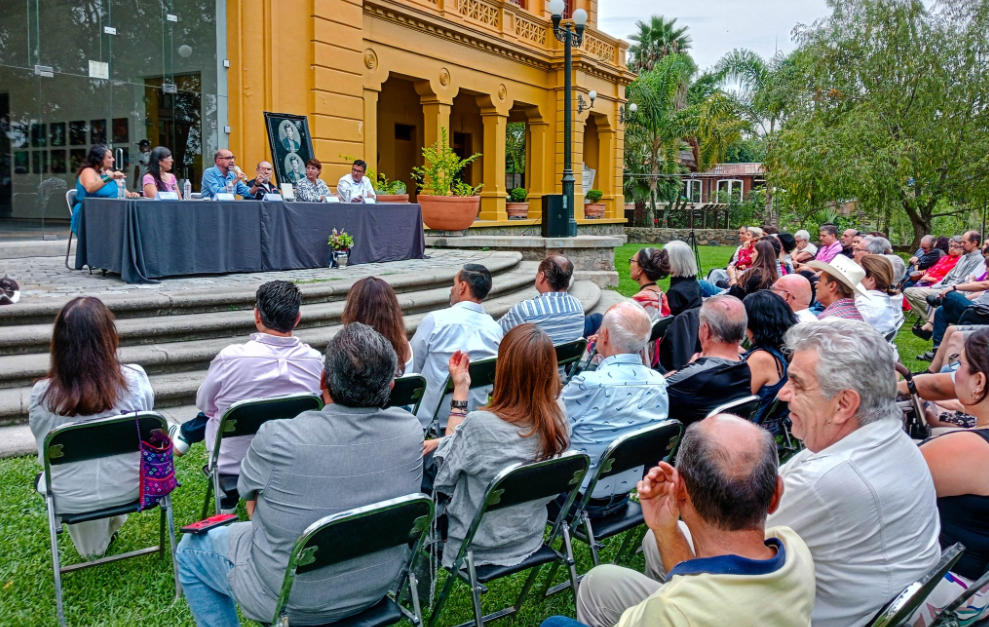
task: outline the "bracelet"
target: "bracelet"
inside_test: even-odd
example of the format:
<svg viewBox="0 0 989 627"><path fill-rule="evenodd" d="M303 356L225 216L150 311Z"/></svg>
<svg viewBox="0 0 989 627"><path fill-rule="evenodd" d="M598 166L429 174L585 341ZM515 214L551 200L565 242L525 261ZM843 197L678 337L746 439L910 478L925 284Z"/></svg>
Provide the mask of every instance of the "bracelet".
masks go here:
<svg viewBox="0 0 989 627"><path fill-rule="evenodd" d="M468 407L468 401L463 401L451 400L450 405L452 409L459 409L466 410Z"/></svg>
<svg viewBox="0 0 989 627"><path fill-rule="evenodd" d="M113 178L108 175L103 175L102 174L101 179L104 183L109 183L112 179Z"/></svg>

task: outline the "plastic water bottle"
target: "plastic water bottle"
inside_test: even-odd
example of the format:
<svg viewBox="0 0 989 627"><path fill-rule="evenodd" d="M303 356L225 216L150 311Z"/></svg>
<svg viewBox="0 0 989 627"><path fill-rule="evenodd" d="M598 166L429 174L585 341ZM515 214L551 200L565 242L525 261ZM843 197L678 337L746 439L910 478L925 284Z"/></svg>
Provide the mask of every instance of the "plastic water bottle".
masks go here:
<svg viewBox="0 0 989 627"><path fill-rule="evenodd" d="M192 186L190 180L186 179L183 186L183 200L191 200Z"/></svg>
<svg viewBox="0 0 989 627"><path fill-rule="evenodd" d="M233 194L234 190L234 186L233 181L227 180L225 187L226 194L227 193Z"/></svg>
<svg viewBox="0 0 989 627"><path fill-rule="evenodd" d="M122 199L126 198L125 183L123 179L116 179L116 183L118 187L118 191L117 198Z"/></svg>

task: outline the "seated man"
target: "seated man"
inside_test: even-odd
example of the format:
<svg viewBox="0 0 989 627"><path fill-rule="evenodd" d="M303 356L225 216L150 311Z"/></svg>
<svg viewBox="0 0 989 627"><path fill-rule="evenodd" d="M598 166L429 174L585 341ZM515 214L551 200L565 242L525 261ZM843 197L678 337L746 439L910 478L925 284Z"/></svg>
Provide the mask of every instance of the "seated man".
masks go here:
<svg viewBox="0 0 989 627"><path fill-rule="evenodd" d="M244 198L254 198L260 188L256 184L249 188L244 182L246 175L235 168L234 162L235 158L231 151L224 149L216 150L214 157L215 165L206 169L203 173L201 184L201 198L206 199L212 199L218 194L226 192L229 184L233 193Z"/></svg>
<svg viewBox="0 0 989 627"><path fill-rule="evenodd" d="M751 374L747 363L741 359L739 352L741 343L746 336L747 317L743 303L733 296L722 295L706 299L700 308L698 337L701 345L701 353L694 361L667 376L669 403L669 416L682 422L685 427L704 418L715 408L728 402L751 395Z"/></svg>
<svg viewBox="0 0 989 627"><path fill-rule="evenodd" d="M731 415L718 415L689 426L679 446L676 469L663 461L637 485L648 533L643 543L649 577L619 566L605 565L592 569L581 582L576 603L578 620L591 627L654 627L731 625L735 627L809 626L815 595L814 565L807 547L793 529L767 524L767 515L775 510L784 494L783 483L777 474L778 460L774 439L768 432L747 421ZM687 538L678 518L689 533Z"/></svg>
<svg viewBox="0 0 989 627"><path fill-rule="evenodd" d="M318 394L322 360L320 353L291 334L300 320L301 292L297 286L288 281L271 281L258 288L254 316L258 333L252 334L249 343L227 346L211 362L206 378L197 392L198 416L180 426L172 425L170 431L176 455L184 454L192 443L206 440L207 450L212 453L220 420L231 404L241 400L301 393ZM252 438L246 436L224 439L218 460L220 474L236 475Z"/></svg>
<svg viewBox="0 0 989 627"><path fill-rule="evenodd" d="M535 280L535 287L539 294L536 298L522 301L516 304L498 321L505 334L514 327L526 323L533 323L547 333L554 344L559 344L574 341L583 337L584 327L584 315L582 303L568 293L574 265L563 255L550 255L540 262Z"/></svg>
<svg viewBox="0 0 989 627"><path fill-rule="evenodd" d="M274 170L273 166L270 162L262 161L257 164L256 171L256 178L245 183L250 189L257 188L257 192L251 197L258 200L262 200L265 194L280 194L278 186L273 182Z"/></svg>
<svg viewBox="0 0 989 627"><path fill-rule="evenodd" d="M834 317L863 321L863 319L855 304L856 291L869 299L866 289L862 286L861 281L865 276L865 272L858 264L844 256L840 256L827 263L815 260L807 263L807 267L820 272L820 276L817 286L816 293L817 301L826 308L817 316L819 320Z"/></svg>
<svg viewBox="0 0 989 627"><path fill-rule="evenodd" d="M779 278L772 287L772 291L783 298L797 317L799 322L817 321L817 317L809 309L812 298L812 291L810 281L805 277L799 274L791 274Z"/></svg>
<svg viewBox="0 0 989 627"><path fill-rule="evenodd" d="M905 290L904 295L915 313L925 320L929 319L932 313L926 300L927 296L939 293L942 290L963 282L970 280L970 275L981 275L985 270L985 264L980 250L981 236L978 231L968 231L961 237L961 255L950 270L939 281L928 287L912 287ZM948 264L953 260L952 255L959 252L957 238L952 238L951 255L945 260ZM925 275L917 282L924 282Z"/></svg>
<svg viewBox="0 0 989 627"><path fill-rule="evenodd" d="M306 528L322 517L418 492L421 483L423 438L419 422L400 408L380 409L387 402L398 362L394 350L383 336L361 322L346 325L328 344L321 383L325 406L321 411L307 411L292 419L265 422L252 442L243 463L237 489L246 500L250 521L214 529L202 535L184 535L178 549L179 577L197 625L238 625L236 603L247 618L268 623L272 618L292 547ZM291 624L324 624L360 612L380 600L395 582L407 559L409 549L398 547L296 577L287 609Z"/></svg>
<svg viewBox="0 0 989 627"><path fill-rule="evenodd" d="M932 235L925 235L921 240L920 247L910 259L905 279L901 285L902 289L912 287L916 281L910 279L914 273L920 273L918 277L937 263L944 254L941 250L935 247L936 238Z"/></svg>
<svg viewBox="0 0 989 627"><path fill-rule="evenodd" d="M596 342L597 351L603 358L596 370L583 372L575 376L564 388L561 395L572 429L570 447L591 457L591 466L582 485L582 495L596 471L600 457L615 439L642 428L667 419L669 414L669 402L666 390L667 382L661 374L643 364L641 352L645 347L651 331L650 317L636 302L627 301L611 306L604 315ZM597 484L587 510L592 518L608 515L624 506L643 470L639 467L609 478Z"/></svg>
<svg viewBox="0 0 989 627"><path fill-rule="evenodd" d="M895 351L876 330L863 322L831 318L812 325L796 325L787 333L786 348L792 354L787 383L778 396L789 405L792 433L807 446L780 469L786 487L778 510L769 517L768 524L790 526L806 542L814 559L818 591L812 620L815 627L857 627L867 624L887 601L934 566L940 557L938 518L934 482L918 448L903 430L900 410L896 405Z"/></svg>
<svg viewBox="0 0 989 627"><path fill-rule="evenodd" d="M418 327L411 341L414 363L412 371L420 373L427 381L426 391L421 401L417 415L424 428L429 425L438 407L449 408L450 395L443 396L442 391L449 372L448 361L457 349L467 353L471 362L497 356L499 345L504 334L502 328L484 309L482 302L492 287L491 273L481 264L466 264L455 277L450 296L451 308L428 313ZM486 404L490 386L472 389L469 400L468 412ZM441 427L445 425L445 416L441 416Z"/></svg>
<svg viewBox="0 0 989 627"><path fill-rule="evenodd" d="M376 194L372 185L372 181L364 175L368 166L363 160L355 160L350 174L345 175L339 179L337 189L337 194L343 202L364 202L365 198L376 199Z"/></svg>

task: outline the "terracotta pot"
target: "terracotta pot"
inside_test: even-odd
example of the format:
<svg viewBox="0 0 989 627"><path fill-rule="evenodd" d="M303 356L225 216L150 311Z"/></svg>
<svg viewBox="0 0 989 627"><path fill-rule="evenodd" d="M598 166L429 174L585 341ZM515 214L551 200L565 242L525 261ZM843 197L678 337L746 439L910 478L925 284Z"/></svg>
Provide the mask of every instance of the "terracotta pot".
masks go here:
<svg viewBox="0 0 989 627"><path fill-rule="evenodd" d="M584 217L590 219L598 219L603 217L606 207L605 203L586 203L584 209Z"/></svg>
<svg viewBox="0 0 989 627"><path fill-rule="evenodd" d="M447 231L461 231L470 227L478 215L480 206L480 196L435 196L419 194L416 201L421 205L424 223L429 229Z"/></svg>
<svg viewBox="0 0 989 627"><path fill-rule="evenodd" d="M506 208L507 214L509 219L526 219L528 214L529 204L528 202L506 202Z"/></svg>
<svg viewBox="0 0 989 627"><path fill-rule="evenodd" d="M376 201L380 203L409 203L409 194L398 194L392 195L378 194L376 197Z"/></svg>

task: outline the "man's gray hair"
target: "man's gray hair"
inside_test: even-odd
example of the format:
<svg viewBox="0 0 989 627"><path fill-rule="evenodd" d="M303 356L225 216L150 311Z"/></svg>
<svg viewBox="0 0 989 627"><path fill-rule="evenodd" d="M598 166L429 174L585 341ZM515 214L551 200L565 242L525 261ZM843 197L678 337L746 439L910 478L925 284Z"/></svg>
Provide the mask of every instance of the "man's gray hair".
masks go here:
<svg viewBox="0 0 989 627"><path fill-rule="evenodd" d="M900 418L901 412L896 404L897 381L894 365L896 357L893 349L873 327L863 322L832 317L815 322L807 322L792 326L785 336L786 350L790 352L814 350L819 358L815 374L823 395L829 400L843 390L853 390L860 396L860 405L855 416L861 426L886 418Z"/></svg>
<svg viewBox="0 0 989 627"><path fill-rule="evenodd" d="M884 255L892 253L892 245L886 238L878 237L869 237L864 240L865 246L869 253L879 255Z"/></svg>
<svg viewBox="0 0 989 627"><path fill-rule="evenodd" d="M802 229L797 231L794 235L794 239L799 240L810 241L810 235L808 231Z"/></svg>
<svg viewBox="0 0 989 627"><path fill-rule="evenodd" d="M608 335L610 343L618 353L638 353L644 349L651 333L651 320L643 307L634 301L623 301L612 306L606 311L602 319L601 328L608 328Z"/></svg>
<svg viewBox="0 0 989 627"><path fill-rule="evenodd" d="M364 408L383 407L389 399L391 384L398 366L398 359L391 343L372 327L356 322L348 324L330 340L325 353L324 364L327 391L335 404L349 407Z"/></svg>
<svg viewBox="0 0 989 627"><path fill-rule="evenodd" d="M701 324L707 324L709 331L716 342L732 344L739 344L746 337L747 317L744 306L738 298L728 295L719 295L704 300L699 312L699 319Z"/></svg>
<svg viewBox="0 0 989 627"><path fill-rule="evenodd" d="M664 246L664 250L666 250L669 257L671 276L676 277L698 277L698 270L695 257L692 250L685 242L678 240L673 240Z"/></svg>
<svg viewBox="0 0 989 627"><path fill-rule="evenodd" d="M898 285L902 281L906 274L907 270L904 260L899 256L895 254L886 254L885 257L892 263L894 274L894 283Z"/></svg>

